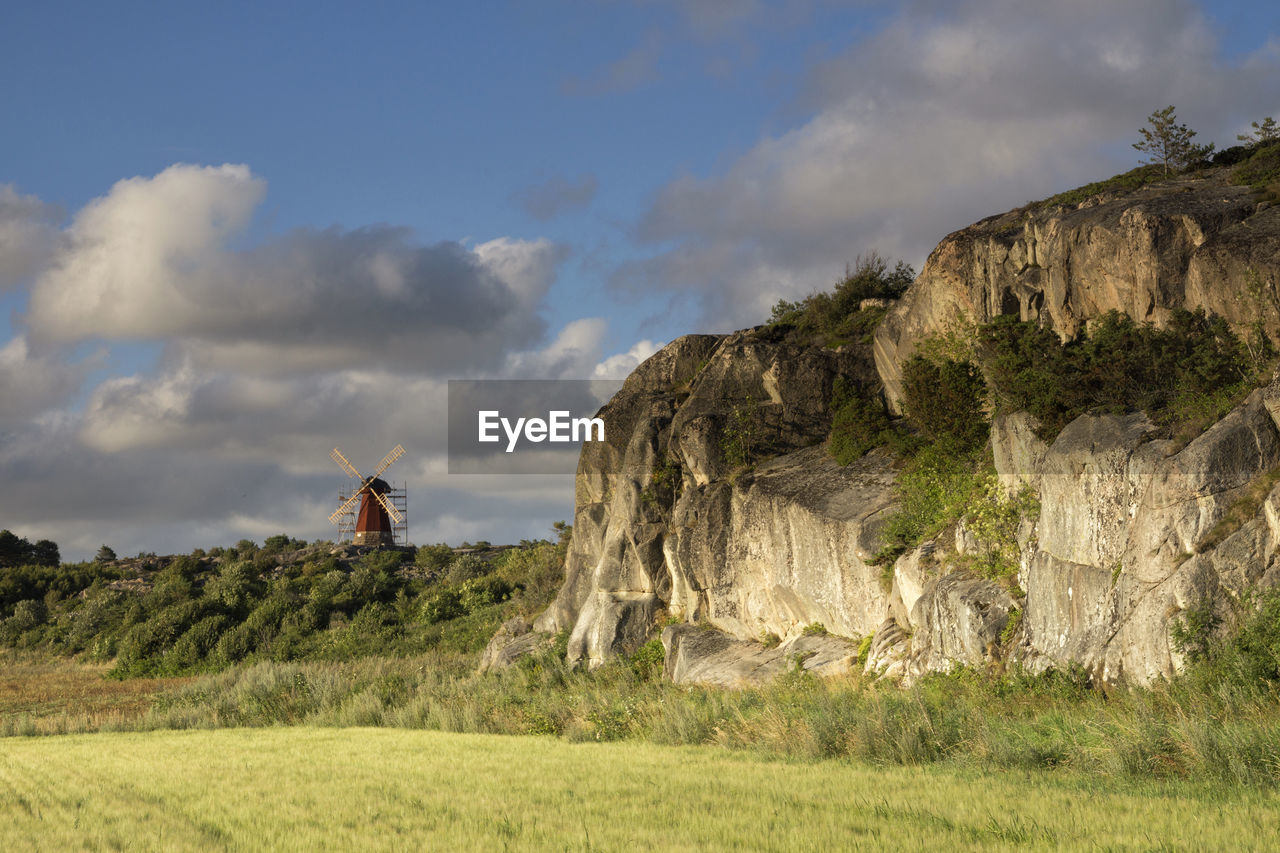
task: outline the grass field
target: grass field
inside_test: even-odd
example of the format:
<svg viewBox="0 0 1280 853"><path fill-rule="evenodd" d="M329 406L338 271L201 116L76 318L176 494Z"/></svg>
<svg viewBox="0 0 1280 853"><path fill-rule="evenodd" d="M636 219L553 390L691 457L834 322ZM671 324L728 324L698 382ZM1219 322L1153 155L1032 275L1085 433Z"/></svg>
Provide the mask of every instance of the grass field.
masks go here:
<svg viewBox="0 0 1280 853"><path fill-rule="evenodd" d="M799 850L923 848L1275 849L1280 846L1280 794L1248 787L1228 795L1187 782L1110 783L1067 773L983 773L944 766L880 768L845 762L789 762L707 747L663 747L640 743L570 744L551 738L453 734L389 729L298 728L101 734L0 740L0 849L482 849L555 850L678 849Z"/></svg>

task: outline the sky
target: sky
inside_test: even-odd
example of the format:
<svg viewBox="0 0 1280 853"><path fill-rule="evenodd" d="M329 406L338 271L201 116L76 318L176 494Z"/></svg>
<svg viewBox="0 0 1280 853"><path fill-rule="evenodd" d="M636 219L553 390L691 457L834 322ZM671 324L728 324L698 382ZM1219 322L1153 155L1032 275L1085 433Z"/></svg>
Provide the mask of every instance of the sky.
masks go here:
<svg viewBox="0 0 1280 853"><path fill-rule="evenodd" d="M763 322L772 303L831 287L849 262L870 251L920 267L941 237L978 219L1138 165L1137 132L1152 111L1172 103L1202 141L1227 146L1256 119L1280 113L1280 4L1252 0L848 1L830 0L515 0L467 3L39 3L6 10L0 46L0 527L60 544L64 559L85 559L105 543L120 553L173 553L283 533L308 540L333 536L327 517L346 478L327 457L334 445L365 469L398 443L408 452L387 474L408 486L412 542L512 541L549 535L552 522L573 517L571 476L448 474L445 392L449 379L619 379L668 341L688 332L725 332Z"/></svg>

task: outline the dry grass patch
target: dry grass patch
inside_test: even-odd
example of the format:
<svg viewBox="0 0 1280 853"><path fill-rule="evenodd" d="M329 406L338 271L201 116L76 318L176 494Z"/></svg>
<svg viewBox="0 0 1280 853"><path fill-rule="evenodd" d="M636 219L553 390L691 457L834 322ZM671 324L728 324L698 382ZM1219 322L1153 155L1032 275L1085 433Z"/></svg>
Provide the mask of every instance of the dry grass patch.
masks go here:
<svg viewBox="0 0 1280 853"><path fill-rule="evenodd" d="M49 658L8 650L0 653L0 735L27 734L53 734L85 730L118 729L144 716L151 707L153 699L163 691L193 681L193 677L114 680L105 678L111 664L86 663L64 658Z"/></svg>

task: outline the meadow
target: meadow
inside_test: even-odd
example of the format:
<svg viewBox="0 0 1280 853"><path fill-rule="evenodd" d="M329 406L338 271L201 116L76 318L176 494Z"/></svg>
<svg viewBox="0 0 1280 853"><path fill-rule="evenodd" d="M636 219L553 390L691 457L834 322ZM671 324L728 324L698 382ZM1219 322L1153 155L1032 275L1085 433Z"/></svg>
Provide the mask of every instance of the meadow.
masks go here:
<svg viewBox="0 0 1280 853"><path fill-rule="evenodd" d="M507 737L389 729L285 727L264 729L98 734L0 741L0 848L7 850L216 849L822 850L837 849L1274 849L1280 845L1280 794L1246 787L1228 795L1187 782L1114 782L1072 774L988 773L951 767L879 767L844 761L792 762L708 747L665 747L642 743L568 744L550 737Z"/></svg>

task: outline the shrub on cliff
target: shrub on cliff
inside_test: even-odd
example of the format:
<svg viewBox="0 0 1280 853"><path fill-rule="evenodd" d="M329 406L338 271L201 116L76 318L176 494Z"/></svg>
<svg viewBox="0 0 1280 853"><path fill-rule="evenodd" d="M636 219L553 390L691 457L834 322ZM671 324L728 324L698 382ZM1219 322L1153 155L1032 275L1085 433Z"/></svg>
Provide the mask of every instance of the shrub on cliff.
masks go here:
<svg viewBox="0 0 1280 853"><path fill-rule="evenodd" d="M1140 410L1168 428L1195 414L1217 415L1247 387L1272 354L1268 343L1251 349L1235 335L1221 317L1177 309L1164 329L1136 322L1115 310L1096 320L1091 330L1064 344L1051 330L1006 315L978 328L977 350L985 373L994 390L997 410L1029 412L1040 421L1040 436L1050 441L1072 420L1086 412L1117 413Z"/></svg>
<svg viewBox="0 0 1280 853"><path fill-rule="evenodd" d="M970 362L948 358L930 359L918 355L911 358L904 364L902 374L903 407L909 420L929 441L946 445L962 452L976 448L986 442L989 426L985 412L987 393L986 384L978 368Z"/></svg>
<svg viewBox="0 0 1280 853"><path fill-rule="evenodd" d="M859 256L852 267L847 266L845 273L830 293L815 293L798 301L781 300L773 306L769 322L774 325L793 327L804 340L819 342L828 346L836 346L864 338L870 334L885 312L883 307L861 308L865 299L897 299L915 279L914 268L899 260L891 269L888 261L874 252L864 256Z"/></svg>
<svg viewBox="0 0 1280 853"><path fill-rule="evenodd" d="M891 423L879 388L865 388L837 376L833 385L832 398L832 424L829 442L830 453L840 465L848 465L875 447L898 443L901 436Z"/></svg>

